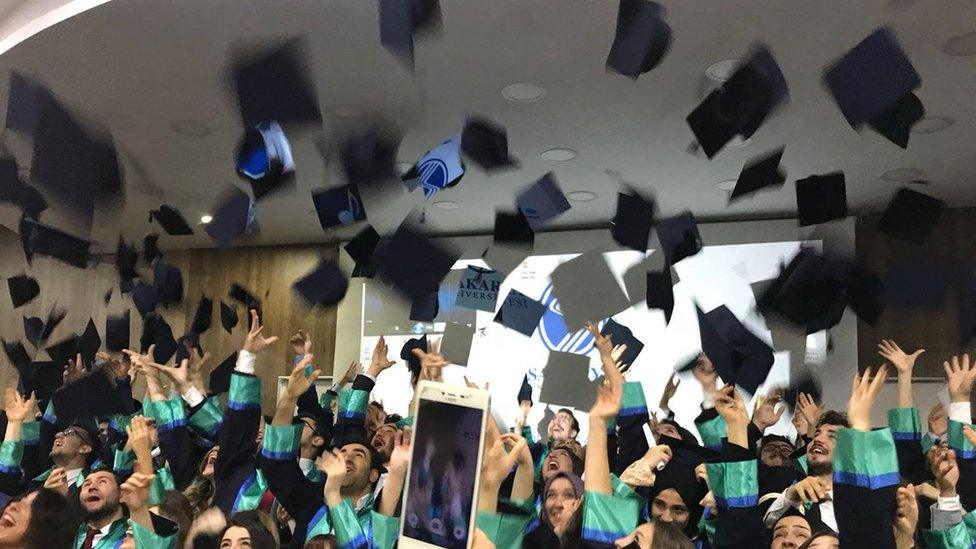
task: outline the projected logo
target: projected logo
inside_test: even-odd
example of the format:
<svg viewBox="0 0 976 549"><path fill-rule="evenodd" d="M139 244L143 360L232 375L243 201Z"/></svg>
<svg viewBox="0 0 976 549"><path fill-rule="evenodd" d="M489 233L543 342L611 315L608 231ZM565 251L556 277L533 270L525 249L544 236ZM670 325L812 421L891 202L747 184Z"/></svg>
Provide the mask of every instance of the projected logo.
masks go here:
<svg viewBox="0 0 976 549"><path fill-rule="evenodd" d="M358 197L351 188L347 192L347 201L346 208L340 210L337 215L339 222L343 225L348 225L358 220L363 218L363 209Z"/></svg>
<svg viewBox="0 0 976 549"><path fill-rule="evenodd" d="M593 336L584 329L574 332L570 332L566 324L558 303L552 292L552 284L550 283L543 292L540 301L546 308L538 327L538 331L543 343L548 350L578 354L588 354L594 347Z"/></svg>
<svg viewBox="0 0 976 549"><path fill-rule="evenodd" d="M445 188L450 181L448 168L445 162L438 158L430 158L419 165L418 172L425 197L430 197L438 191Z"/></svg>

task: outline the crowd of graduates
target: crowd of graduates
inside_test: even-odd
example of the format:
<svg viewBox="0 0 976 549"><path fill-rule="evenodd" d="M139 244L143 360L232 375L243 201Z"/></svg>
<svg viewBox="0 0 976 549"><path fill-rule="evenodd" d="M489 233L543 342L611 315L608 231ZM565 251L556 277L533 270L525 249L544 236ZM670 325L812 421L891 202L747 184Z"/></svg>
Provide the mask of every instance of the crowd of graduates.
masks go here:
<svg viewBox="0 0 976 549"><path fill-rule="evenodd" d="M488 420L478 494L473 547L771 548L970 548L976 543L976 445L970 401L976 366L966 355L945 360L949 405L935 404L923 425L912 395L912 369L921 350L908 355L890 340L878 345L886 363L854 375L847 410L828 410L802 391L788 404L785 390L770 390L749 409L734 385L723 385L708 357L700 354L691 371L704 396L694 433L675 421L668 407L678 382L669 381L657 408L648 408L641 383L625 381L627 366L617 361L625 349L589 325L604 369L593 406L588 410L589 440L579 441L580 425L573 409L561 409L552 419L542 440L534 440L525 420L533 404L530 391L519 393L521 416L507 433ZM367 366L353 363L343 377L320 397L316 391L317 370L307 333L295 333L288 342L296 359L272 417L261 415L261 369L270 367L267 351L279 338L267 335L255 310L225 395L207 390L201 373L208 357L195 350L179 364L155 364L152 352L99 353L98 364L87 372L79 355L64 366L65 384L93 375L112 376L113 389L131 402L131 413L59 420L57 407L8 387L3 398L6 426L0 453L0 487L5 501L0 523L0 548L150 548L196 547L395 548L403 510L431 512L424 501L402 500L411 456L412 418L389 414L369 396L378 378L394 364L381 337ZM435 342L427 349L408 343L403 352L414 388L422 380L440 381L448 363ZM871 414L880 391L897 386L899 407L887 411L888 426L872 425ZM791 408L797 439L766 432ZM136 377L144 377L147 390L140 400L131 392Z"/></svg>

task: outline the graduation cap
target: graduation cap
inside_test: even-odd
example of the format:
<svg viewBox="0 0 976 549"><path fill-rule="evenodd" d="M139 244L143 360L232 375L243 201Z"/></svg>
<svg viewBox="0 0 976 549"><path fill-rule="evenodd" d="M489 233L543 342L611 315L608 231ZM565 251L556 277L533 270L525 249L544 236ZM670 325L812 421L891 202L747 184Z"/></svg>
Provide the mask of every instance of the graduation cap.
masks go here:
<svg viewBox="0 0 976 549"><path fill-rule="evenodd" d="M344 226L365 219L366 215L362 200L357 189L352 185L344 185L344 186L312 192L312 200L322 229L329 229L336 226Z"/></svg>
<svg viewBox="0 0 976 549"><path fill-rule="evenodd" d="M906 309L940 309L944 302L947 285L946 275L940 267L927 262L896 263L889 266L884 278L884 285L888 302Z"/></svg>
<svg viewBox="0 0 976 549"><path fill-rule="evenodd" d="M93 319L90 319L85 330L78 340L78 352L82 355L82 359L85 365L90 368L94 361L96 353L101 346L102 341Z"/></svg>
<svg viewBox="0 0 976 549"><path fill-rule="evenodd" d="M181 336L177 341L177 349L175 355L174 362L178 367L181 366L182 361L190 358L192 354L192 350L195 349L203 356L203 351L200 344L199 335L191 332L189 332Z"/></svg>
<svg viewBox="0 0 976 549"><path fill-rule="evenodd" d="M594 250L580 255L557 266L549 276L552 282L552 293L558 302L560 310L570 331L574 331L582 327L587 320L594 321L609 317L631 306L600 251Z"/></svg>
<svg viewBox="0 0 976 549"><path fill-rule="evenodd" d="M744 326L724 304L705 314L696 304L702 348L705 355L711 360L722 380L728 383L735 383L751 394L764 382L773 364L773 350Z"/></svg>
<svg viewBox="0 0 976 549"><path fill-rule="evenodd" d="M814 376L812 371L805 367L800 367L798 371L791 371L791 378L789 386L786 390L784 396L784 401L792 413L794 409L799 393L804 393L812 397L816 403L822 402L822 386L819 380Z"/></svg>
<svg viewBox="0 0 976 549"><path fill-rule="evenodd" d="M20 223L20 233L26 258L30 261L34 254L45 255L82 269L87 268L90 252L91 242L71 235L63 231L22 216Z"/></svg>
<svg viewBox="0 0 976 549"><path fill-rule="evenodd" d="M738 135L745 139L750 138L775 108L788 97L787 85L784 77L771 53L764 45L756 46L748 60L739 66L729 80L713 91L688 115L687 121L703 151L710 160L733 138Z"/></svg>
<svg viewBox="0 0 976 549"><path fill-rule="evenodd" d="M493 235L493 244L499 244L523 246L530 249L534 244L534 232L528 220L522 212L496 212Z"/></svg>
<svg viewBox="0 0 976 549"><path fill-rule="evenodd" d="M495 311L499 290L505 278L497 271L468 265L460 278L458 291L455 302L455 306L476 310L491 312Z"/></svg>
<svg viewBox="0 0 976 549"><path fill-rule="evenodd" d="M352 133L346 138L341 148L341 159L348 183L361 189L363 185L371 185L390 180L396 179L395 159L399 145L398 141L380 131L379 127L369 126Z"/></svg>
<svg viewBox="0 0 976 549"><path fill-rule="evenodd" d="M531 403L533 402L532 395L532 387L528 382L527 375L524 377L517 396L517 401L520 403L524 401L528 401Z"/></svg>
<svg viewBox="0 0 976 549"><path fill-rule="evenodd" d="M151 233L145 236L143 242L143 259L146 264L151 265L153 261L164 256L158 247L159 234Z"/></svg>
<svg viewBox="0 0 976 549"><path fill-rule="evenodd" d="M274 121L281 124L315 122L321 119L314 85L306 70L305 43L303 39L292 39L282 43L271 45L260 50L237 54L232 67L232 78L244 127L253 127L258 124Z"/></svg>
<svg viewBox="0 0 976 549"><path fill-rule="evenodd" d="M36 298L39 293L39 285L36 279L25 274L19 274L7 279L8 288L13 308L18 308Z"/></svg>
<svg viewBox="0 0 976 549"><path fill-rule="evenodd" d="M106 349L111 352L119 352L125 349L129 348L130 320L130 311L126 310L122 315L110 315L106 317L105 340Z"/></svg>
<svg viewBox="0 0 976 549"><path fill-rule="evenodd" d="M131 294L131 298L142 318L151 312L155 310L157 303L156 291L153 286L140 281L134 285Z"/></svg>
<svg viewBox="0 0 976 549"><path fill-rule="evenodd" d="M664 20L665 9L659 3L643 0L620 0L615 35L606 63L607 68L636 80L642 74L648 72L657 66L670 48L672 36L671 29Z"/></svg>
<svg viewBox="0 0 976 549"><path fill-rule="evenodd" d="M373 268L371 261L372 255L380 241L380 236L370 224L363 229L344 246L345 250L354 261L355 265L352 275L354 277L361 276L371 278L375 273L375 268Z"/></svg>
<svg viewBox="0 0 976 549"><path fill-rule="evenodd" d="M379 25L381 44L387 49L406 61L413 67L414 51L414 40L415 36L440 26L440 13L439 0L379 0Z"/></svg>
<svg viewBox="0 0 976 549"><path fill-rule="evenodd" d="M896 194L882 215L877 226L878 230L893 239L906 241L919 245L923 244L939 220L946 204L941 200L907 188L901 188Z"/></svg>
<svg viewBox="0 0 976 549"><path fill-rule="evenodd" d="M227 392L230 386L230 380L236 364L238 353L235 351L211 371L209 378L208 391L213 394Z"/></svg>
<svg viewBox="0 0 976 549"><path fill-rule="evenodd" d="M506 130L502 127L483 117L471 116L466 120L461 136L461 149L463 153L487 172L519 165L518 161L509 154Z"/></svg>
<svg viewBox="0 0 976 549"><path fill-rule="evenodd" d="M32 219L38 220L40 215L48 207L47 202L39 191L27 184L20 178L16 161L12 158L0 158L0 202L9 203L21 209L24 215Z"/></svg>
<svg viewBox="0 0 976 549"><path fill-rule="evenodd" d="M520 192L516 199L516 203L520 211L524 215L533 231L537 231L544 227L546 222L569 210L571 206L559 186L552 172L550 172Z"/></svg>
<svg viewBox="0 0 976 549"><path fill-rule="evenodd" d="M248 290L238 283L232 283L228 293L230 297L244 305L245 309L245 316L247 320L249 330L251 325L251 319L250 310L255 309L260 320L263 316L262 304L261 300L252 295Z"/></svg>
<svg viewBox="0 0 976 549"><path fill-rule="evenodd" d="M665 254L666 262L670 265L674 265L684 259L695 255L702 250L702 242L694 216L689 210L679 215L661 220L656 227L658 238Z"/></svg>
<svg viewBox="0 0 976 549"><path fill-rule="evenodd" d="M763 189L771 187L782 187L787 177L780 167L780 163L785 147L781 147L772 152L751 160L744 166L729 199L729 203Z"/></svg>
<svg viewBox="0 0 976 549"><path fill-rule="evenodd" d="M237 325L239 320L238 318L236 306L233 304L226 304L222 299L220 302L220 318L222 327L229 333L231 333L233 328Z"/></svg>
<svg viewBox="0 0 976 549"><path fill-rule="evenodd" d="M799 226L806 226L819 224L846 217L848 212L847 203L845 178L843 172L834 172L822 175L813 175L795 182Z"/></svg>
<svg viewBox="0 0 976 549"><path fill-rule="evenodd" d="M649 309L659 309L664 312L666 324L669 324L673 313L674 305L674 295L673 286L672 269L669 263L665 261L665 264L660 272L654 271L648 271L646 275L646 304Z"/></svg>
<svg viewBox="0 0 976 549"><path fill-rule="evenodd" d="M451 137L432 150L426 152L416 164L401 177L402 181L419 179L425 198L429 198L440 190L456 186L464 175L465 167L461 159L461 137L456 135Z"/></svg>
<svg viewBox="0 0 976 549"><path fill-rule="evenodd" d="M46 320L42 322L39 318L35 317L24 319L25 334L35 347L47 341L53 333L55 329L63 320L67 313L66 309L60 308L54 305L49 313Z"/></svg>
<svg viewBox="0 0 976 549"><path fill-rule="evenodd" d="M23 317L23 325L25 337L32 345L36 347L40 344L44 326L43 320L38 317Z"/></svg>
<svg viewBox="0 0 976 549"><path fill-rule="evenodd" d="M466 366L468 363L473 339L475 332L474 327L465 323L447 322L445 326L444 334L441 341L440 352L451 364L455 364L461 366Z"/></svg>
<svg viewBox="0 0 976 549"><path fill-rule="evenodd" d="M292 286L293 291L300 295L309 307L319 306L328 307L338 304L344 297L348 288L348 281L334 260L321 260L316 268L295 282Z"/></svg>
<svg viewBox="0 0 976 549"><path fill-rule="evenodd" d="M173 335L171 328L162 316L157 313L153 312L144 317L143 330L140 340L141 352L146 352L150 345L155 345L154 354L153 358L156 363L165 364L171 359L178 349L178 345Z"/></svg>
<svg viewBox="0 0 976 549"><path fill-rule="evenodd" d="M424 295L421 299L412 302L409 314L409 319L413 321L424 322L432 322L439 312L439 293L436 289Z"/></svg>
<svg viewBox="0 0 976 549"><path fill-rule="evenodd" d="M283 130L277 122L261 122L256 126L247 128L235 154L235 168L238 175L251 183L254 200L258 201L294 180L294 171L295 167L290 145Z"/></svg>
<svg viewBox="0 0 976 549"><path fill-rule="evenodd" d="M210 328L213 310L213 303L211 299L204 295L199 300L194 317L191 324L190 332L198 335L206 332Z"/></svg>
<svg viewBox="0 0 976 549"><path fill-rule="evenodd" d="M164 204L159 207L159 209L150 211L150 222L154 219L160 224L168 235L180 236L181 235L190 235L194 234L193 230L187 223L179 211L175 208Z"/></svg>
<svg viewBox="0 0 976 549"><path fill-rule="evenodd" d="M907 149L912 127L925 116L925 109L920 99L914 93L909 93L880 115L870 121L869 125L880 134L903 149Z"/></svg>
<svg viewBox="0 0 976 549"><path fill-rule="evenodd" d="M417 232L408 225L404 223L389 240L382 243L375 252L373 258L380 276L391 284L412 302L423 299L428 293L436 289L460 256L456 250L439 245Z"/></svg>
<svg viewBox="0 0 976 549"><path fill-rule="evenodd" d="M535 330L546 309L545 305L513 289L509 293L502 302L493 320L497 323L530 337Z"/></svg>
<svg viewBox="0 0 976 549"><path fill-rule="evenodd" d="M78 348L80 343L77 334L72 333L69 336L54 344L45 348L48 355L54 363L62 367L66 366L69 360L74 360L78 352Z"/></svg>
<svg viewBox="0 0 976 549"><path fill-rule="evenodd" d="M596 393L595 382L589 380L589 356L555 351L550 351L547 363L543 373L543 381L540 394L540 401L552 404L556 404L580 410L588 410L594 401Z"/></svg>
<svg viewBox="0 0 976 549"><path fill-rule="evenodd" d="M9 342L2 338L0 338L6 355L11 364L18 368L18 370L25 365L29 364L31 361L23 344L19 341L11 341Z"/></svg>
<svg viewBox="0 0 976 549"><path fill-rule="evenodd" d="M182 274L180 269L159 259L154 265L154 280L153 284L158 303L165 306L182 302L184 292Z"/></svg>
<svg viewBox="0 0 976 549"><path fill-rule="evenodd" d="M628 327L618 323L612 319L608 319L601 330L601 334L605 336L610 336L614 346L624 344L628 347L619 359L628 369L632 366L637 357L644 348L644 344L633 335L632 331Z"/></svg>
<svg viewBox="0 0 976 549"><path fill-rule="evenodd" d="M76 381L66 385L54 392L52 399L59 421L68 422L75 418L104 416L128 413L131 405L116 388L111 379L111 375L103 366L93 370Z"/></svg>
<svg viewBox="0 0 976 549"><path fill-rule="evenodd" d="M611 224L611 235L617 243L646 254L650 230L654 223L656 205L654 201L641 196L637 191L631 190L630 193L618 193L617 207L615 216Z"/></svg>
<svg viewBox="0 0 976 549"><path fill-rule="evenodd" d="M115 261L117 270L121 279L132 279L139 276L136 270L136 265L138 261L138 254L134 246L128 245L120 235L115 256Z"/></svg>
<svg viewBox="0 0 976 549"><path fill-rule="evenodd" d="M855 128L879 119L882 125L907 104L898 105L902 100L921 84L921 79L888 27L881 27L858 44L833 65L826 70L824 78L826 84L849 124Z"/></svg>
<svg viewBox="0 0 976 549"><path fill-rule="evenodd" d="M25 394L29 394L33 392L39 401L49 399L57 389L62 387L64 367L56 364L52 361L33 361L24 365L20 372L22 389Z"/></svg>
<svg viewBox="0 0 976 549"><path fill-rule="evenodd" d="M235 187L226 193L218 204L213 208L212 221L206 225L205 230L220 249L230 248L234 241L246 233L251 209L251 201L247 194Z"/></svg>

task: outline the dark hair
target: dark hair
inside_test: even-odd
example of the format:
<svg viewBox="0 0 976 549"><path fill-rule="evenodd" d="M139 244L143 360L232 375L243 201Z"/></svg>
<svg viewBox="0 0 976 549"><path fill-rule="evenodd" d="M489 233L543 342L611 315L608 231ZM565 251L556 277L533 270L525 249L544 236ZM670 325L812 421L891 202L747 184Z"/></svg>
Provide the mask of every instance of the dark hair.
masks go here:
<svg viewBox="0 0 976 549"><path fill-rule="evenodd" d="M320 534L313 537L304 545L303 549L338 549L339 546L335 535L331 534L323 535L325 534Z"/></svg>
<svg viewBox="0 0 976 549"><path fill-rule="evenodd" d="M87 441L82 438L82 442L86 445L90 446L91 450L86 459L89 466L101 457L102 446L101 442L99 429L93 429L93 425L79 421L72 421L68 427L82 431L87 439Z"/></svg>
<svg viewBox="0 0 976 549"><path fill-rule="evenodd" d="M163 498L158 504L158 510L157 514L171 520L179 526L177 547L182 547L193 519L193 509L187 497L181 492L177 490L166 490L163 494Z"/></svg>
<svg viewBox="0 0 976 549"><path fill-rule="evenodd" d="M564 412L568 414L572 419L572 429L579 433L580 431L580 427L579 423L572 410L567 408L562 408L557 411L558 414Z"/></svg>
<svg viewBox="0 0 976 549"><path fill-rule="evenodd" d="M849 428L850 424L849 419L846 413L832 410L828 410L821 415L816 426L817 429L823 425L834 425Z"/></svg>
<svg viewBox="0 0 976 549"><path fill-rule="evenodd" d="M651 545L651 549L694 549L695 545L683 531L675 523L653 520L654 532Z"/></svg>
<svg viewBox="0 0 976 549"><path fill-rule="evenodd" d="M385 424L393 424L395 425L404 419L401 415L393 413L387 415L384 421Z"/></svg>
<svg viewBox="0 0 976 549"><path fill-rule="evenodd" d="M267 548L280 548L279 544L273 535L260 519L257 512L249 511L232 514L226 526L221 532L218 542L222 540L227 531L233 527L240 527L246 529L251 539L251 543L253 547Z"/></svg>
<svg viewBox="0 0 976 549"><path fill-rule="evenodd" d="M37 491L37 495L31 506L31 518L26 532L23 539L23 547L30 549L48 549L56 547L70 547L74 539L76 531L65 517L68 512L68 503L65 497L54 491L43 488Z"/></svg>
<svg viewBox="0 0 976 549"><path fill-rule="evenodd" d="M362 436L351 435L338 440L334 447L340 449L344 446L351 444L356 444L365 447L370 457L370 469L380 469L383 465L384 460L376 448L373 447L369 440Z"/></svg>
<svg viewBox="0 0 976 549"><path fill-rule="evenodd" d="M817 531L801 545L798 549L807 549L811 546L812 542L819 538L825 537L829 536L839 540L838 535L831 531Z"/></svg>

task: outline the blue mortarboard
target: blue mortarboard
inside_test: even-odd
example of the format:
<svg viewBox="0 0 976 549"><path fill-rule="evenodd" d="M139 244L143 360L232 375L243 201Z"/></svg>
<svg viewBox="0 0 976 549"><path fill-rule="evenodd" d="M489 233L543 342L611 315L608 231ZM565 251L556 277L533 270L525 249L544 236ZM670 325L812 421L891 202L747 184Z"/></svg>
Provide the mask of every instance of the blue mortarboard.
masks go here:
<svg viewBox="0 0 976 549"><path fill-rule="evenodd" d="M469 265L465 270L461 277L455 304L460 307L491 312L495 312L499 289L504 279L500 272Z"/></svg>
<svg viewBox="0 0 976 549"><path fill-rule="evenodd" d="M370 224L363 229L358 234L343 247L356 264L352 274L353 277L359 277L372 278L375 274L375 269L371 261L373 253L380 242L380 236Z"/></svg>
<svg viewBox="0 0 976 549"><path fill-rule="evenodd" d="M453 136L435 148L427 152L407 173L402 176L403 180L419 179L425 198L429 198L438 191L455 186L459 183L465 172L465 167L461 159L460 136Z"/></svg>
<svg viewBox="0 0 976 549"><path fill-rule="evenodd" d="M220 318L222 327L229 333L231 333L233 328L237 325L239 320L238 318L236 305L232 304L227 304L221 300L220 303Z"/></svg>
<svg viewBox="0 0 976 549"><path fill-rule="evenodd" d="M305 43L303 39L293 39L258 50L235 54L232 69L232 78L244 127L252 127L261 123L274 121L281 124L313 122L321 119L315 88L310 77L306 74Z"/></svg>
<svg viewBox="0 0 976 549"><path fill-rule="evenodd" d="M231 377L235 367L238 354L236 351L230 355L216 367L212 370L209 378L208 389L209 393L213 394L226 392L229 390Z"/></svg>
<svg viewBox="0 0 976 549"><path fill-rule="evenodd" d="M329 229L333 227L348 225L366 218L366 214L362 200L355 186L349 185L312 192L312 199L322 229Z"/></svg>
<svg viewBox="0 0 976 549"><path fill-rule="evenodd" d="M12 158L0 158L0 202L10 203L21 209L26 217L37 220L42 212L47 208L47 202L38 190L25 183L20 177L16 161Z"/></svg>
<svg viewBox="0 0 976 549"><path fill-rule="evenodd" d="M744 326L724 304L704 314L696 304L702 348L704 353L712 362L722 380L727 383L735 383L751 394L764 382L774 362L773 350Z"/></svg>
<svg viewBox="0 0 976 549"><path fill-rule="evenodd" d="M814 175L795 182L799 226L806 226L819 224L846 217L848 212L847 205L845 178L843 172L835 172L823 175Z"/></svg>
<svg viewBox="0 0 976 549"><path fill-rule="evenodd" d="M74 360L78 351L79 341L77 334L72 333L65 338L52 345L45 348L45 350L53 362L63 368L67 364L68 360Z"/></svg>
<svg viewBox="0 0 976 549"><path fill-rule="evenodd" d="M334 260L321 260L315 269L303 276L292 285L292 289L301 296L309 307L313 307L317 305L328 307L339 303L345 295L348 288L348 281Z"/></svg>
<svg viewBox="0 0 976 549"><path fill-rule="evenodd" d="M153 286L140 281L134 285L131 294L131 298L142 318L149 313L155 310L157 303L156 289Z"/></svg>
<svg viewBox="0 0 976 549"><path fill-rule="evenodd" d="M668 264L673 265L688 257L693 256L700 252L702 248L702 241L693 215L690 211L661 220L656 227L656 231Z"/></svg>
<svg viewBox="0 0 976 549"><path fill-rule="evenodd" d="M642 74L648 72L658 65L670 47L672 34L671 30L663 18L665 10L659 3L644 0L620 0L615 35L606 63L607 69L612 70L636 80Z"/></svg>
<svg viewBox="0 0 976 549"><path fill-rule="evenodd" d="M142 256L144 261L147 265L151 265L154 260L163 256L163 255L158 246L159 234L151 233L145 236L143 240L143 254Z"/></svg>
<svg viewBox="0 0 976 549"><path fill-rule="evenodd" d="M628 368L632 366L637 357L644 348L644 344L634 336L631 330L627 327L618 323L610 318L604 325L600 333L605 336L610 336L614 346L626 344L627 348L619 360Z"/></svg>
<svg viewBox="0 0 976 549"><path fill-rule="evenodd" d="M379 25L381 44L406 62L412 67L414 58L414 40L416 36L440 27L440 9L438 0L380 0L378 6L379 10Z"/></svg>
<svg viewBox="0 0 976 549"><path fill-rule="evenodd" d="M156 345L153 358L156 363L165 364L172 358L178 349L178 345L171 328L162 316L154 312L149 314L144 318L143 331L140 341L141 347L141 352L147 352L149 345Z"/></svg>
<svg viewBox="0 0 976 549"><path fill-rule="evenodd" d="M154 274L154 279L153 284L155 291L157 302L165 306L175 304L182 302L184 293L182 274L179 268L169 264L162 260L158 260L153 264Z"/></svg>
<svg viewBox="0 0 976 549"><path fill-rule="evenodd" d="M138 261L138 254L134 246L127 244L120 234L115 259L117 270L121 279L126 279L130 280L139 276L136 270L136 266Z"/></svg>
<svg viewBox="0 0 976 549"><path fill-rule="evenodd" d="M254 200L257 201L277 190L287 183L294 180L294 164L290 145L283 130L276 121L261 123L246 130L243 138L236 151L235 160L235 167L238 175L251 183Z"/></svg>
<svg viewBox="0 0 976 549"><path fill-rule="evenodd" d="M533 231L537 231L544 227L548 221L569 210L571 206L559 186L552 172L550 172L520 192L516 199L517 206L528 222Z"/></svg>
<svg viewBox="0 0 976 549"><path fill-rule="evenodd" d="M643 196L636 191L632 190L628 193L618 193L616 213L611 225L611 235L617 243L643 253L647 251L647 246L651 227L653 226L656 206L655 202Z"/></svg>
<svg viewBox="0 0 976 549"><path fill-rule="evenodd" d="M460 255L458 251L435 243L404 223L389 240L381 242L374 253L373 260L381 277L392 285L412 302L419 301L432 291L438 288L441 281L445 278Z"/></svg>
<svg viewBox="0 0 976 549"><path fill-rule="evenodd" d="M527 336L532 335L545 311L545 305L515 290L511 290L504 299L493 321Z"/></svg>
<svg viewBox="0 0 976 549"><path fill-rule="evenodd" d="M666 324L669 324L673 313L674 305L673 276L671 265L666 261L661 272L655 271L648 271L646 275L646 304L649 309L660 309L664 312Z"/></svg>
<svg viewBox="0 0 976 549"><path fill-rule="evenodd" d="M399 144L392 136L385 134L382 128L374 126L359 129L346 137L341 148L341 161L348 183L360 189L365 189L364 185L374 185L396 178L395 160Z"/></svg>

